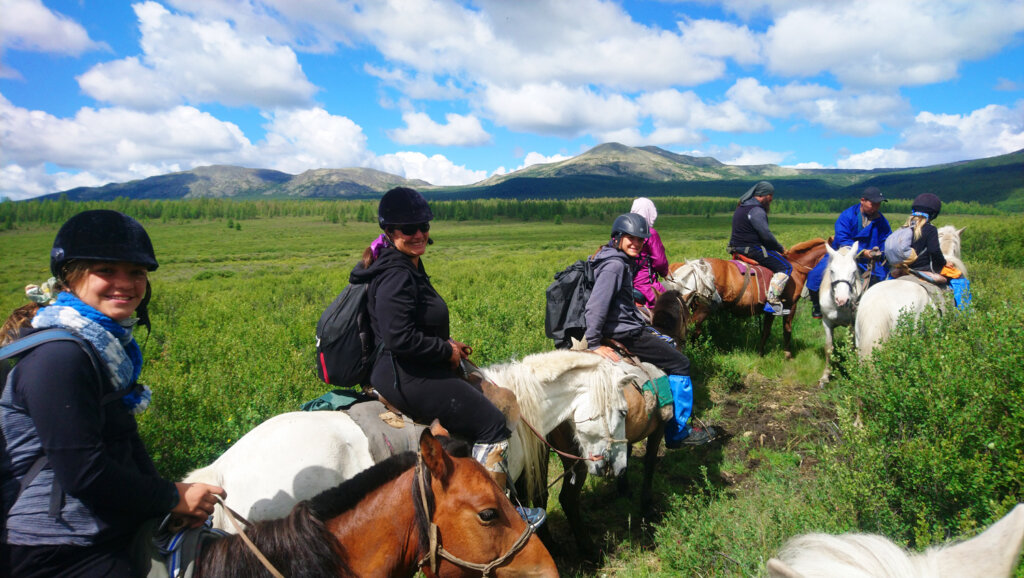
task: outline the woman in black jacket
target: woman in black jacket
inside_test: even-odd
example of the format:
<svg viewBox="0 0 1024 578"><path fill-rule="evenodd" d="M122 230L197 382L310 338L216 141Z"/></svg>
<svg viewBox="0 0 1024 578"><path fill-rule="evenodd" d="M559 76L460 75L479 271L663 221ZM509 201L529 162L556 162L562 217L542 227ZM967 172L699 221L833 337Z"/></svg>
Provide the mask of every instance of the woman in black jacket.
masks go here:
<svg viewBox="0 0 1024 578"><path fill-rule="evenodd" d="M159 476L138 434L135 415L147 409L151 392L136 382L142 367L142 353L131 333L136 322L148 325L146 309L150 294L148 273L158 267L149 237L137 221L113 210L84 211L68 220L58 232L51 253L52 291L33 291L39 302L15 311L0 333L0 346L12 338L51 328L67 330L78 339L46 342L28 350L12 370L0 402L0 421L3 431L0 448L0 484L4 509L3 564L0 576L139 576L143 571L133 566L130 549L132 539L144 522L173 512L192 525L200 525L212 511L221 488L204 484L175 483Z"/></svg>
<svg viewBox="0 0 1024 578"><path fill-rule="evenodd" d="M450 337L448 306L431 284L421 259L431 241L429 234L432 212L423 196L413 189L401 187L388 191L381 199L378 209L379 224L384 233L384 246L366 249L363 260L350 273L350 284L368 284L368 309L376 342L384 347L371 372L370 381L374 389L399 410L423 424L436 419L451 432L474 442L473 456L488 468L497 483L504 488L507 483L507 450L510 436L505 417L480 391L458 374L461 361L471 354L472 348ZM543 521L544 510L530 509L521 512L530 523Z"/></svg>

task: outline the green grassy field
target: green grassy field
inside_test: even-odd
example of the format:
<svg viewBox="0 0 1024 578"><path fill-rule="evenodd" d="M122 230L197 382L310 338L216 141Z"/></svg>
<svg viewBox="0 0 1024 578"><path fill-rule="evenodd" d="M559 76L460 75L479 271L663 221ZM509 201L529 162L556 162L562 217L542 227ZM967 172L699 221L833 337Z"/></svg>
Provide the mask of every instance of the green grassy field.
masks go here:
<svg viewBox="0 0 1024 578"><path fill-rule="evenodd" d="M1022 394L1021 354L1022 320L1024 217L942 215L938 223L966 226L963 252L974 282L977 313L969 319L936 321L936 334L954 341L965 335L978 355L1003 355L1005 364L985 372L959 366L942 369L978 392L989 392L971 379L999 383L992 396L965 404L1005 403L991 428L1007 438L987 466L1001 482L977 475L956 499L961 506L946 511L927 500L914 503L895 486L878 489L888 501L864 499L872 480L844 478L840 464L856 461L842 450L877 442L853 437L850 425L871 415L854 415L868 385L885 381L850 355L846 333L840 330L839 378L823 390L815 385L822 368L822 330L803 305L794 326L794 360L786 362L781 351L781 323L776 323L766 357L757 357L754 321L713 318L702 338L688 346L698 384L698 417L727 431L728 442L708 451L673 451L663 457L655 487L658 514L641 520L637 501L615 495L611 480L589 479L583 506L606 557L600 566L589 565L577 557L555 497L551 497L549 522L561 546L555 557L565 575L642 575L746 576L763 574L764 563L788 536L807 531L880 531L915 548L974 531L1024 498L1020 465L1024 425ZM326 388L313 375L314 330L321 311L346 284L349 270L379 229L365 222L330 223L321 217L282 217L242 220L229 229L228 220L146 221L161 267L153 274L152 335L140 334L147 362L141 380L154 388L154 405L140 420L143 435L162 473L175 478L211 461L255 424L322 394ZM552 348L543 333L544 291L556 271L594 251L608 236L609 222L437 221L431 232L436 242L423 259L432 281L450 305L454 337L474 346L474 362L485 365ZM0 309L8 311L24 303L23 286L48 278L48 254L57 226L32 225L1 232ZM700 257L724 257L731 215L661 216L657 223L671 262ZM784 245L831 234L834 215L774 215L772 226ZM924 341L912 333L896 345L912 352ZM631 463L629 477L638 487L640 463ZM868 509L897 511L890 517L865 515ZM967 495L977 495L981 505L968 502Z"/></svg>

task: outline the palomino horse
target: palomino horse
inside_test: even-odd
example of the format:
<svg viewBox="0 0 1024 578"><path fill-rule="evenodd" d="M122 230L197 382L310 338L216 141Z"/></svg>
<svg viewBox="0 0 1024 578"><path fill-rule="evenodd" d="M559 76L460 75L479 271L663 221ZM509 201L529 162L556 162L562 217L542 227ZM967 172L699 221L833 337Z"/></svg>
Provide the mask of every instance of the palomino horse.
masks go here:
<svg viewBox="0 0 1024 578"><path fill-rule="evenodd" d="M852 246L833 250L830 245L826 244L828 252L828 265L823 276L819 295L825 338L824 370L818 385L824 385L831 379L830 360L833 348L833 331L836 327L853 325L859 300L865 289L865 283L871 279L863 279L856 260L859 244L855 241Z"/></svg>
<svg viewBox="0 0 1024 578"><path fill-rule="evenodd" d="M1024 542L1024 504L1018 504L1012 511L981 534L971 539L949 546L929 548L924 554L910 554L882 536L862 534L847 534L836 536L825 534L810 534L794 538L787 543L777 558L770 559L766 566L772 578L804 578L821 577L836 578L859 577L894 578L1008 578L1012 576Z"/></svg>
<svg viewBox="0 0 1024 578"><path fill-rule="evenodd" d="M744 275L735 264L727 260L711 258L705 258L698 261L672 264L670 270L674 279L684 280L690 278L705 279L697 285L710 287L712 283L716 292L705 295L699 294L691 299L691 291L686 290L687 284L663 280L665 287L679 290L690 303L694 310L691 319L696 334L699 330L700 325L720 303L725 310L737 316L749 316L762 314L766 296L764 291L759 290L757 281ZM792 359L791 344L792 324L796 311L795 306L800 297L808 273L826 253L826 240L818 238L795 244L784 254L793 266L793 271L782 298L783 303L792 309L784 318L783 343L786 359ZM762 356L774 321L774 315L764 315L758 350ZM771 277L771 272L763 268L755 269L765 280Z"/></svg>
<svg viewBox="0 0 1024 578"><path fill-rule="evenodd" d="M211 465L188 474L186 481L211 483L227 489L227 505L254 521L285 516L298 501L307 499L350 478L374 463L367 435L346 412L336 411L291 412L268 419L241 438ZM597 355L562 350L530 355L519 361L498 364L480 369L489 380L516 393L522 418L544 436L565 420L575 424L575 440L586 454L589 472L596 475L619 474L625 469L628 449L625 442L626 401L621 390L632 379L624 370ZM521 422L509 442L509 480L519 479L534 494L546 481L538 465L544 454L540 440ZM214 515L214 527L232 531L219 509Z"/></svg>
<svg viewBox="0 0 1024 578"><path fill-rule="evenodd" d="M273 567L286 576L413 576L422 571L429 576L520 576L557 576L557 569L549 553L481 465L469 457L466 444L456 444L449 455L428 429L420 437L419 453L405 452L389 458L340 485L296 505L285 518L255 523L245 534ZM220 539L205 547L197 569L198 578L212 578L267 575L268 569L238 535Z"/></svg>
<svg viewBox="0 0 1024 578"><path fill-rule="evenodd" d="M889 338L902 314L910 315L916 320L927 308L935 306L926 288L917 282L899 278L884 281L874 285L865 292L861 300L855 322L855 339L860 357L867 358L876 347ZM960 257L960 233L964 230L948 225L939 229L940 246L948 263L955 265L966 277L967 271Z"/></svg>
<svg viewBox="0 0 1024 578"><path fill-rule="evenodd" d="M664 417L652 392L645 392L642 388L644 383L662 377L666 374L652 364L642 363L638 366L622 360L617 365L631 376L630 383L623 390L628 406L626 426L626 438L630 444L646 440L640 511L646 514L650 509L653 502L653 477L658 458L659 448L664 435ZM573 441L572 424L565 423L548 435L548 441L559 455L565 472L558 498L569 525L578 550L586 559L597 560L598 552L591 538L580 507L581 492L588 473L581 465L579 457L574 455L580 451ZM551 547L554 543L546 527L542 527L538 532L545 543ZM617 480L620 493L628 493L627 479L624 475ZM547 492L534 501L535 505L547 504ZM546 461L543 468L546 473L547 467Z"/></svg>

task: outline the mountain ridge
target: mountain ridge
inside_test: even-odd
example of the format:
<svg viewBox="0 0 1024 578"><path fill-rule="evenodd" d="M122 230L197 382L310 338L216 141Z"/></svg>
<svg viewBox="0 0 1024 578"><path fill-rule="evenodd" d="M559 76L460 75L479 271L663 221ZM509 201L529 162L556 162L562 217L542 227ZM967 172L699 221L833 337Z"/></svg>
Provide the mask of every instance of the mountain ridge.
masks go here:
<svg viewBox="0 0 1024 578"><path fill-rule="evenodd" d="M634 196L737 196L754 181L773 180L781 198L827 198L856 195L866 186L878 186L891 198L907 198L928 190L947 200L977 201L984 204L1019 203L1024 199L1024 149L1006 155L930 166L893 169L802 169L771 165L729 165L710 157L692 157L652 146L632 147L618 143L603 143L569 159L536 165L464 186L436 186L420 179L409 179L369 168L313 169L294 175L274 170L215 164L124 183L112 183L99 187L82 187L38 197L44 199L65 196L71 200L112 200L120 196L138 199L220 198L257 199L264 198L375 199L394 186L409 186L423 191L428 197L442 199L501 198L511 199Z"/></svg>

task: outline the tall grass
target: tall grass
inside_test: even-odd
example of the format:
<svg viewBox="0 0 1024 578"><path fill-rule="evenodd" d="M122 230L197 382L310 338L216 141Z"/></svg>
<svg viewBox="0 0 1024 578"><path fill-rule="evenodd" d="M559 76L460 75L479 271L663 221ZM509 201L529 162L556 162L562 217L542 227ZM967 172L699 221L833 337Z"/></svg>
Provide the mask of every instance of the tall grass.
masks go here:
<svg viewBox="0 0 1024 578"><path fill-rule="evenodd" d="M811 530L880 532L914 548L975 531L1024 498L1024 396L1024 313L1024 269L1018 259L1024 242L1023 217L943 216L943 221L965 226L963 252L975 286L975 312L931 319L894 337L870 363L859 363L843 337L836 357L838 378L823 391L814 384L822 369L820 324L801 307L794 328L795 361L783 361L780 323L776 323L766 357L756 356L757 321L713 317L701 338L687 347L696 372L699 417L723 427L733 437L714 453L676 451L664 458L655 482L661 515L643 522L631 512L632 505L607 500L608 481L591 481L584 495L589 518L606 531L608 557L602 567L563 566L565 575L749 576L762 574L765 562L789 536ZM320 395L326 388L312 373L314 327L321 311L345 285L351 266L379 231L373 223L309 215L266 218L178 220L144 219L162 266L153 274L152 335L140 334L147 362L141 378L156 392L153 406L140 418L141 431L162 473L175 478L210 461L257 423ZM475 362L485 365L551 348L543 333L544 290L558 270L593 251L608 238L609 220L556 218L540 220L440 221L431 232L436 241L423 260L431 279L452 310L453 335L473 345ZM7 311L23 303L23 285L47 278L49 249L58 224L26 224L1 233L0 308ZM725 257L730 215L663 215L656 223L672 262L704 256ZM772 215L773 228L785 245L831 234L834 215ZM787 436L773 445L741 430L754 414ZM557 501L551 500L552 524L560 524Z"/></svg>

